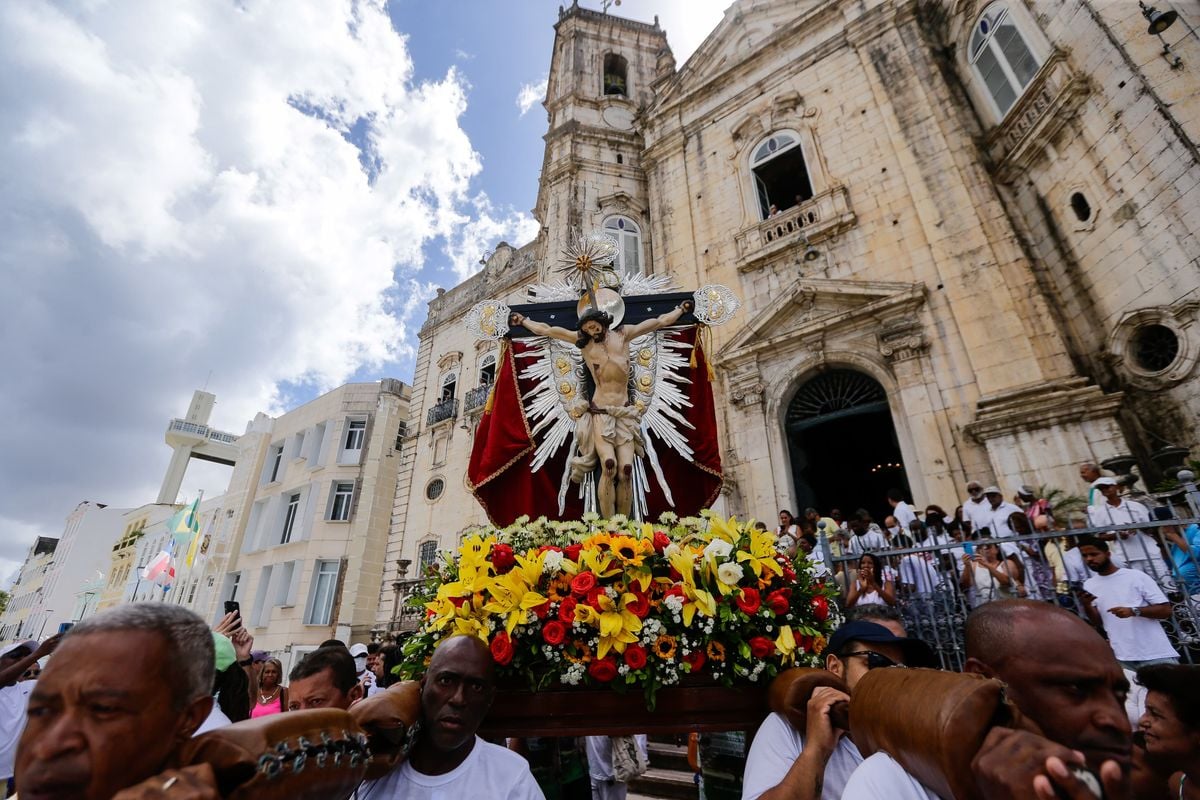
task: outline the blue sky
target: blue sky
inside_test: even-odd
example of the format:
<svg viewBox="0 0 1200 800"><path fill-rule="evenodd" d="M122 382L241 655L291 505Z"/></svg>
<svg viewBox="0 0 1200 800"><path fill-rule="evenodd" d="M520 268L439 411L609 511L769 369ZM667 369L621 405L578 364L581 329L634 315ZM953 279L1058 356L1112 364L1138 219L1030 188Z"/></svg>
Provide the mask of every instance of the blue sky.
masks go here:
<svg viewBox="0 0 1200 800"><path fill-rule="evenodd" d="M162 435L168 420L185 412L194 389L205 387L218 397L212 425L239 434L258 411L277 415L348 380L410 379L428 297L474 273L479 257L503 238L516 245L531 237L546 114L536 101L523 115L517 97L546 78L559 6L558 0L240 0L236 3L207 0L29 0L0 4L0 171L0 280L8 290L0 327L0 373L13 377L0 399L0 439L0 579L11 571L37 536L58 536L68 513L83 499L132 508L154 500L170 456ZM680 64L718 23L729 0L624 0L619 13L646 22L659 15ZM229 471L195 462L184 483L182 498L224 492Z"/></svg>

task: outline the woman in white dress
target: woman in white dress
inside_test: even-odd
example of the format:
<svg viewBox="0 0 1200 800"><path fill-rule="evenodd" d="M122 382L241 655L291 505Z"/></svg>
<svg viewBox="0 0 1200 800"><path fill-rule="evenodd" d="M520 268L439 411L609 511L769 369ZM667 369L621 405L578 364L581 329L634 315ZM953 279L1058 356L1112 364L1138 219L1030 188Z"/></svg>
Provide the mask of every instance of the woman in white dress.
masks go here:
<svg viewBox="0 0 1200 800"><path fill-rule="evenodd" d="M885 566L879 557L873 553L867 552L860 557L857 575L848 588L846 603L847 608L858 605L877 604L896 605L895 582L896 576L895 571L889 566Z"/></svg>
<svg viewBox="0 0 1200 800"><path fill-rule="evenodd" d="M789 510L781 509L779 513L779 525L777 529L777 549L790 559L795 557L800 536L799 526L795 523L795 519Z"/></svg>
<svg viewBox="0 0 1200 800"><path fill-rule="evenodd" d="M964 568L961 573L960 582L964 590L974 590L975 606L1000 599L1025 597L1027 593L1023 584L1023 576L1021 568L1013 559L1002 559L997 544L984 540L974 543L974 554L963 554L962 559Z"/></svg>

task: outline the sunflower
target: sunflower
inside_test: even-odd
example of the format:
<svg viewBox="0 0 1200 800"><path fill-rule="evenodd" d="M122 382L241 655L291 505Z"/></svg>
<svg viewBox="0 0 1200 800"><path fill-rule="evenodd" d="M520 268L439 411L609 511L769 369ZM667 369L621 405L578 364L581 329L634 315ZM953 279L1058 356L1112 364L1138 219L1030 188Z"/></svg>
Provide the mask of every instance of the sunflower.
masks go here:
<svg viewBox="0 0 1200 800"><path fill-rule="evenodd" d="M665 661L673 660L676 653L677 642L675 638L665 634L660 634L653 644L653 650L656 656Z"/></svg>
<svg viewBox="0 0 1200 800"><path fill-rule="evenodd" d="M583 642L579 641L575 641L563 648L563 655L570 661L574 663L589 663L593 658L591 649Z"/></svg>
<svg viewBox="0 0 1200 800"><path fill-rule="evenodd" d="M653 545L650 541L625 535L612 536L608 543L612 554L627 567L643 567L645 557L653 553Z"/></svg>
<svg viewBox="0 0 1200 800"><path fill-rule="evenodd" d="M723 662L725 658L726 654L725 648L723 644L715 640L708 643L707 650L707 656L709 660L717 662Z"/></svg>

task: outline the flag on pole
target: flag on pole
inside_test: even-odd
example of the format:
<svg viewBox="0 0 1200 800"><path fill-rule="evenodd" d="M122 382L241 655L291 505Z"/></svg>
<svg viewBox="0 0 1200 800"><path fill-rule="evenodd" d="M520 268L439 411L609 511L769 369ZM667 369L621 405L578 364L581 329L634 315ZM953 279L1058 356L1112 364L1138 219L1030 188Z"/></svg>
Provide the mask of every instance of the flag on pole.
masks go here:
<svg viewBox="0 0 1200 800"><path fill-rule="evenodd" d="M198 496L193 502L174 514L168 523L168 530L173 540L175 546L183 547L187 543L187 553L186 562L188 566L192 565L197 550L200 537L200 529L198 509L200 500Z"/></svg>

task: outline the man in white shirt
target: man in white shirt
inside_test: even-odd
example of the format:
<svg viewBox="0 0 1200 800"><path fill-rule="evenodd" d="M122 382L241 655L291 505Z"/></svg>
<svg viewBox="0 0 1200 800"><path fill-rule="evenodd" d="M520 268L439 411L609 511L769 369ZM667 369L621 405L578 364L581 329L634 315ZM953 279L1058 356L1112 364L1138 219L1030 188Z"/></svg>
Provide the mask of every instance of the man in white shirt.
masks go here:
<svg viewBox="0 0 1200 800"><path fill-rule="evenodd" d="M1141 667L1159 663L1178 663L1178 657L1159 621L1171 618L1171 608L1168 598L1154 580L1140 571L1120 568L1111 562L1108 543L1095 537L1087 536L1080 538L1079 551L1090 570L1096 574L1084 582L1082 595L1087 613L1095 624L1103 626L1115 656L1125 669L1135 671Z"/></svg>
<svg viewBox="0 0 1200 800"><path fill-rule="evenodd" d="M1107 525L1116 525L1146 522L1150 521L1150 512L1142 503L1121 498L1116 478L1102 476L1093 481L1093 487L1098 493L1097 503L1088 507L1089 527L1102 528ZM1157 541L1146 532L1137 530L1123 530L1107 534L1103 537L1111 541L1113 551L1127 567L1139 570L1154 578L1167 575L1166 564Z"/></svg>
<svg viewBox="0 0 1200 800"><path fill-rule="evenodd" d="M865 523L856 519L849 522L852 533L848 543L848 549L852 555L860 555L865 552L882 550L888 547L887 541L883 534L874 523Z"/></svg>
<svg viewBox="0 0 1200 800"><path fill-rule="evenodd" d="M970 480L966 486L968 498L962 502L963 519L971 523L971 532L972 538L977 538L979 529L986 525L982 515L989 505L984 493L984 487L982 483L976 480Z"/></svg>
<svg viewBox="0 0 1200 800"><path fill-rule="evenodd" d="M829 710L836 702L848 700L847 695L830 687L821 687L815 691L807 706L807 731L800 733L779 713L770 714L756 733L746 762L742 800L838 800L851 773L863 758L851 740L831 724ZM936 662L932 652L924 642L899 636L903 631L898 622L888 621L887 625L861 619L843 624L831 637L825 652L825 669L842 678L851 690L871 667L904 664L911 666L933 666Z"/></svg>
<svg viewBox="0 0 1200 800"><path fill-rule="evenodd" d="M1010 701L1044 733L1043 737L1022 729L992 728L970 766L983 797L1026 798L1057 797L1095 797L1066 767L1085 767L1098 776L1107 798L1128 798L1131 759L1131 731L1123 704L1130 685L1103 638L1080 618L1063 609L1039 601L1003 600L985 604L971 613L966 626L966 671L1005 682ZM848 780L843 797L854 800L939 800L938 796L914 779L890 753L879 751L863 762Z"/></svg>
<svg viewBox="0 0 1200 800"><path fill-rule="evenodd" d="M36 680L21 681L23 674L42 657L53 653L61 637L57 634L39 645L35 639L10 644L0 655L0 787L13 777L17 744L26 722L26 709L29 696L36 686Z"/></svg>
<svg viewBox="0 0 1200 800"><path fill-rule="evenodd" d="M442 642L435 651L421 683L422 725L418 739L407 760L381 779L362 783L355 800L455 800L459 798L501 798L507 800L545 800L524 758L504 747L487 742L475 735L492 703L495 691L493 659L486 645L474 636L454 636Z"/></svg>
<svg viewBox="0 0 1200 800"><path fill-rule="evenodd" d="M888 491L887 495L887 499L893 510L893 514L902 530L907 531L913 521L917 520L917 516L912 506L905 502L903 493L899 489L893 488Z"/></svg>

